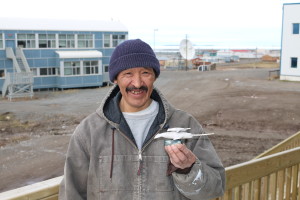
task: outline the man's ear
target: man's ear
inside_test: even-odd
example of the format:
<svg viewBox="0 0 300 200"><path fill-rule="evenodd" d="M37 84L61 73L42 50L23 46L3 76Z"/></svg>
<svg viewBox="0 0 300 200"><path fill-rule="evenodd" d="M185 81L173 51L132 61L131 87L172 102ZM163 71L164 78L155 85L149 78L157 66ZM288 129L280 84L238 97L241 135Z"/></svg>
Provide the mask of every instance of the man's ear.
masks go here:
<svg viewBox="0 0 300 200"><path fill-rule="evenodd" d="M117 80L115 78L114 83L115 84L117 84Z"/></svg>

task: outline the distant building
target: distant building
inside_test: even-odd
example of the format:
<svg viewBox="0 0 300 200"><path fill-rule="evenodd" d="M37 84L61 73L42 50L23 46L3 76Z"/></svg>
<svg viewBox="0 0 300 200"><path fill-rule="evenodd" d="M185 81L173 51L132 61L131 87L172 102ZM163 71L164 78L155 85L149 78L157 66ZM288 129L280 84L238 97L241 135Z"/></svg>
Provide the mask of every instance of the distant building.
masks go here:
<svg viewBox="0 0 300 200"><path fill-rule="evenodd" d="M300 56L300 3L290 3L286 4L283 4L282 31L281 61L280 66L280 79L283 80L300 81L300 62L299 64Z"/></svg>
<svg viewBox="0 0 300 200"><path fill-rule="evenodd" d="M0 19L0 90L4 96L6 92L10 93L14 90L24 90L25 86L31 89L54 88L74 88L100 86L109 81L107 72L110 57L115 47L128 38L128 30L124 25L116 21L88 21L32 19Z"/></svg>
<svg viewBox="0 0 300 200"><path fill-rule="evenodd" d="M268 55L264 55L263 57L262 55L261 61L266 62L278 62L279 58L280 57L275 57Z"/></svg>

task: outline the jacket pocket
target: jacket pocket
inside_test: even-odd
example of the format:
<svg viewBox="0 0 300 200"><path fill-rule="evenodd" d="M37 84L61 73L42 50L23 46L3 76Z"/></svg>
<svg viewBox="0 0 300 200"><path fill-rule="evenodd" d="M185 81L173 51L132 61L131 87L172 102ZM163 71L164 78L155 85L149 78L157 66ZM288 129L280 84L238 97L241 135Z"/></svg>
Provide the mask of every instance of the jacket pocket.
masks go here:
<svg viewBox="0 0 300 200"><path fill-rule="evenodd" d="M137 156L131 155L115 155L114 157L114 161L112 164L111 161L111 156L100 156L99 159L99 182L100 190L101 192L112 191L132 191L136 189L136 174L133 172L137 172L138 164L139 162ZM112 167L112 178L110 178L111 163L113 166Z"/></svg>
<svg viewBox="0 0 300 200"><path fill-rule="evenodd" d="M143 173L145 176L146 181L147 179L148 186L147 186L149 191L166 192L175 190L174 189L174 185L173 181L172 176L167 176L167 169L169 161L169 157L167 156L147 156L143 157Z"/></svg>

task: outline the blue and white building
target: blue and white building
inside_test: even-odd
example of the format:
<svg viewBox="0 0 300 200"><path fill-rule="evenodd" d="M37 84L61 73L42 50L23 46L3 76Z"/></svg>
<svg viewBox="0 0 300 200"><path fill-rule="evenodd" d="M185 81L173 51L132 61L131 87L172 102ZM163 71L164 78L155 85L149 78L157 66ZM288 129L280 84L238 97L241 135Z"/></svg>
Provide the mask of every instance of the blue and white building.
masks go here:
<svg viewBox="0 0 300 200"><path fill-rule="evenodd" d="M128 30L124 25L117 21L86 21L31 19L0 19L0 89L2 96L15 94L16 96L23 91L32 92L33 89L51 88L60 88L58 89L101 86L110 80L107 73L110 56L115 47L128 38Z"/></svg>
<svg viewBox="0 0 300 200"><path fill-rule="evenodd" d="M300 3L290 3L288 4L283 4L283 10L282 33L281 58L280 69L280 80L300 81Z"/></svg>

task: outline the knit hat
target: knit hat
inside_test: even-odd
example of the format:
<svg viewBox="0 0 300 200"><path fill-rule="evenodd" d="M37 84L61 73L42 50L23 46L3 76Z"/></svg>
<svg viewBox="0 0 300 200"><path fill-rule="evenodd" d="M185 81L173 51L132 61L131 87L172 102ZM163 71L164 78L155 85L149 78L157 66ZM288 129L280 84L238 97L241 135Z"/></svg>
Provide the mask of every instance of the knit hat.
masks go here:
<svg viewBox="0 0 300 200"><path fill-rule="evenodd" d="M113 82L118 74L122 71L125 70L132 68L141 67L150 67L154 70L156 77L158 77L160 73L160 66L159 62L154 53L151 47L146 43L139 39L134 39L136 40L127 40L118 45L113 52L111 58L110 57L109 72L109 76L111 81Z"/></svg>

